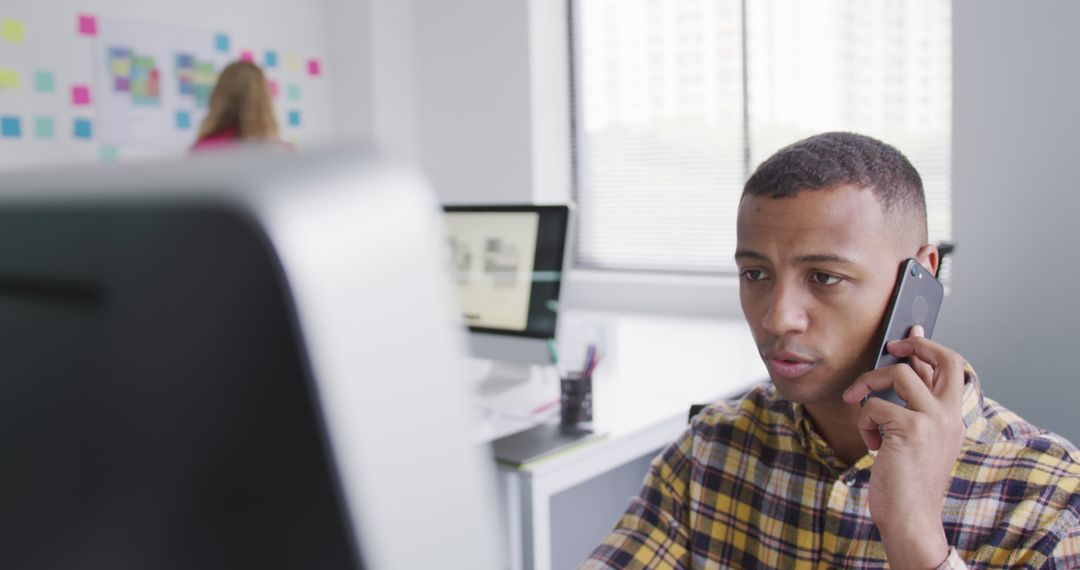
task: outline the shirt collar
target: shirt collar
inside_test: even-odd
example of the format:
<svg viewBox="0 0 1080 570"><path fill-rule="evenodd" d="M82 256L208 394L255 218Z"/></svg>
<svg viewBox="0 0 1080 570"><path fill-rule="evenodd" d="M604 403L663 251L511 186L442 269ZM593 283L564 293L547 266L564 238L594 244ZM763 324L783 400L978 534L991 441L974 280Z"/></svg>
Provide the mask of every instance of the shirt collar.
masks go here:
<svg viewBox="0 0 1080 570"><path fill-rule="evenodd" d="M797 441L810 456L840 472L849 468L866 469L872 467L874 453L868 453L858 460L854 465L848 466L838 458L832 448L815 430L813 424L803 404L791 403L790 416L794 423ZM984 407L984 396L977 375L969 363L965 363L964 378L965 383L962 400L962 414L965 427L966 439L978 440L985 430L989 427L983 413Z"/></svg>

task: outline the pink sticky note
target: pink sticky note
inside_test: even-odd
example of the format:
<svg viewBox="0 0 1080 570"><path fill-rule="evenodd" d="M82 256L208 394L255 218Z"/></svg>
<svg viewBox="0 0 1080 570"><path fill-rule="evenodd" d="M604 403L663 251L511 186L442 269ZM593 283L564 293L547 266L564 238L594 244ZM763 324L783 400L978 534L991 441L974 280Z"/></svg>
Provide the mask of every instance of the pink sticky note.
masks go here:
<svg viewBox="0 0 1080 570"><path fill-rule="evenodd" d="M309 59L308 62L308 71L309 75L316 76L320 75L321 71L319 59Z"/></svg>
<svg viewBox="0 0 1080 570"><path fill-rule="evenodd" d="M240 60L250 62L254 62L254 57L252 51L248 50L242 50L240 53Z"/></svg>
<svg viewBox="0 0 1080 570"><path fill-rule="evenodd" d="M96 16L85 14L78 14L78 33L82 35L95 36L97 35L97 23Z"/></svg>
<svg viewBox="0 0 1080 570"><path fill-rule="evenodd" d="M84 85L73 85L71 91L72 105L89 105L91 101L90 96L90 90L88 86Z"/></svg>
<svg viewBox="0 0 1080 570"><path fill-rule="evenodd" d="M274 98L278 97L279 91L279 87L277 81L272 79L268 79L268 85L272 95Z"/></svg>

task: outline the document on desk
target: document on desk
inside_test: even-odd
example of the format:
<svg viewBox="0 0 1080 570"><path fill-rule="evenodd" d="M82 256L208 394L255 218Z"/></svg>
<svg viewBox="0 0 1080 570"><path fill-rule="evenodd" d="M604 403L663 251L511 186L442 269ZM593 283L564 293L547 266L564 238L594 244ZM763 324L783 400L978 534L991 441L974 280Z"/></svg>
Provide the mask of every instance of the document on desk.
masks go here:
<svg viewBox="0 0 1080 570"><path fill-rule="evenodd" d="M492 442L493 452L497 462L510 467L521 468L553 457L569 450L605 438L606 434L597 433L587 429L562 426L558 424L543 424L500 438Z"/></svg>

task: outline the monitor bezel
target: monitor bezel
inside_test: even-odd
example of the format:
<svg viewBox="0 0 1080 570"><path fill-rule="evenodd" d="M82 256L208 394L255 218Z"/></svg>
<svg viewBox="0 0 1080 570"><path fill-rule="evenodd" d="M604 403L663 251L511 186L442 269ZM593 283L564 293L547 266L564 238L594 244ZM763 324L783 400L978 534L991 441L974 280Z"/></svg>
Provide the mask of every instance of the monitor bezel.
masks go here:
<svg viewBox="0 0 1080 570"><path fill-rule="evenodd" d="M444 213L471 213L524 212L537 213L542 216L549 215L556 216L560 227L560 233L562 246L557 257L557 264L559 268L559 278L555 285L554 300L558 303L561 297L563 280L566 272L566 251L569 240L569 229L570 205L488 204L447 204L443 206ZM526 330L522 331L468 325L468 331L475 333L493 334L538 339L545 339L554 338L555 334L554 330L549 333L530 331L527 321ZM540 252L539 246L534 253L534 267ZM557 328L558 312L556 309L555 328ZM530 296L530 311L532 301Z"/></svg>

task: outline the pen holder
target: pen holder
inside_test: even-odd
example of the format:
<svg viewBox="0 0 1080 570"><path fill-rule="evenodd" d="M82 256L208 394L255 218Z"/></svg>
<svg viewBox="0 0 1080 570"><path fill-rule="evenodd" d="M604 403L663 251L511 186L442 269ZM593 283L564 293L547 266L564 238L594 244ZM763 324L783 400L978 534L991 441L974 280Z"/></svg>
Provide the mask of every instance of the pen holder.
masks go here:
<svg viewBox="0 0 1080 570"><path fill-rule="evenodd" d="M591 376L586 376L580 372L569 372L566 377L561 378L561 396L560 400L561 424L565 426L577 426L591 423L593 418Z"/></svg>

